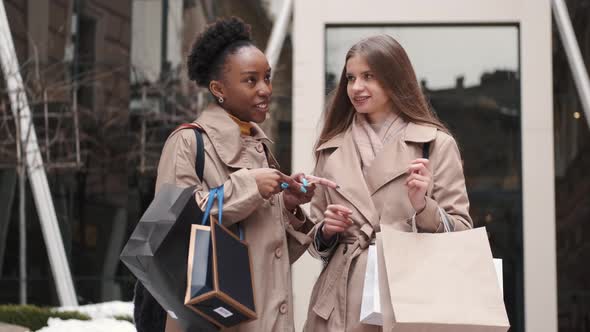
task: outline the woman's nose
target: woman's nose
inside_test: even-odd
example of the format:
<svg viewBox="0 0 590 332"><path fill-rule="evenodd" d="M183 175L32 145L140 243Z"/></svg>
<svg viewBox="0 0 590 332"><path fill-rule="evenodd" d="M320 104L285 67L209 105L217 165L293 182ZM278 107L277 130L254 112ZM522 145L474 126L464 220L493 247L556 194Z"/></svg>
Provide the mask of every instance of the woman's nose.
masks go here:
<svg viewBox="0 0 590 332"><path fill-rule="evenodd" d="M359 79L355 80L352 87L353 91L362 91L364 89L364 85L361 80L357 80Z"/></svg>
<svg viewBox="0 0 590 332"><path fill-rule="evenodd" d="M265 84L263 84L258 88L257 92L259 96L265 96L263 97L269 96L272 91L272 90L269 85Z"/></svg>

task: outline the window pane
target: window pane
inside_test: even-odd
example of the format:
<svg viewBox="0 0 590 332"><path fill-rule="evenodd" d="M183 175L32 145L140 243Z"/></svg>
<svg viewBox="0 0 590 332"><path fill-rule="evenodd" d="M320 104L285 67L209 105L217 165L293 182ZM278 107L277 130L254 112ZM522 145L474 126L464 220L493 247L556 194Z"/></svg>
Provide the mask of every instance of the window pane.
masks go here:
<svg viewBox="0 0 590 332"><path fill-rule="evenodd" d="M558 295L558 323L560 332L590 331L590 269L588 263L590 259L590 246L588 241L590 234L590 133L586 116L580 102L562 42L556 27L554 25L553 52L554 129L555 167L556 232ZM586 68L590 68L590 1L567 1L574 31L578 41Z"/></svg>

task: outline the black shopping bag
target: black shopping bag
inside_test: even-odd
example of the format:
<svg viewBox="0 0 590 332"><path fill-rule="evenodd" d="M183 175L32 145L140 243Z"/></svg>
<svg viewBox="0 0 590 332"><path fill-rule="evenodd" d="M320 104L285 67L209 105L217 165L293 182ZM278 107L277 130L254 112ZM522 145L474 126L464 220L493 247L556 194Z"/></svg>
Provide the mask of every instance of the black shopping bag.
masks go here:
<svg viewBox="0 0 590 332"><path fill-rule="evenodd" d="M208 203L201 224L192 226L188 259L187 283L185 298L185 305L220 327L229 327L256 319L252 278L251 274L252 268L248 245L243 240L243 235L239 227L240 238L221 224L223 207L223 185L210 191ZM218 222L213 217L209 218L209 213L216 196L218 203Z"/></svg>
<svg viewBox="0 0 590 332"><path fill-rule="evenodd" d="M181 326L189 331L213 331L217 329L210 322L184 305L184 295L187 283L187 261L189 245L189 238L192 224L198 224L203 217L203 213L198 206L194 197L195 187L179 188L171 184L164 184L157 193L152 202L141 218L122 252L120 257L123 262L171 317L178 319ZM196 174L202 179L204 163L204 153L202 135L195 130L197 141Z"/></svg>
<svg viewBox="0 0 590 332"><path fill-rule="evenodd" d="M194 187L178 188L170 184L164 184L158 192L139 222L122 252L121 259L130 270L172 318L178 319L181 325L190 330L202 331L215 330L209 322L193 311L184 306L184 293L186 288L187 262L191 225L202 218L203 213L198 207L194 198Z"/></svg>

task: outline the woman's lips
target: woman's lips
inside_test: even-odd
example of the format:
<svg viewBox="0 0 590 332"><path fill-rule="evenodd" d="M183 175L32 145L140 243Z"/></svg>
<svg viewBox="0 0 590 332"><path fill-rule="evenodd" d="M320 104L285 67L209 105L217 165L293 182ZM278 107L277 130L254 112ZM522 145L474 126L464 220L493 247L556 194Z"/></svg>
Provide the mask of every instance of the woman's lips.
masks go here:
<svg viewBox="0 0 590 332"><path fill-rule="evenodd" d="M260 111L265 112L269 111L268 110L268 102L263 102L255 105L255 108Z"/></svg>
<svg viewBox="0 0 590 332"><path fill-rule="evenodd" d="M371 96L359 96L357 97L353 97L353 99L352 100L354 105L360 106L366 103L370 97Z"/></svg>

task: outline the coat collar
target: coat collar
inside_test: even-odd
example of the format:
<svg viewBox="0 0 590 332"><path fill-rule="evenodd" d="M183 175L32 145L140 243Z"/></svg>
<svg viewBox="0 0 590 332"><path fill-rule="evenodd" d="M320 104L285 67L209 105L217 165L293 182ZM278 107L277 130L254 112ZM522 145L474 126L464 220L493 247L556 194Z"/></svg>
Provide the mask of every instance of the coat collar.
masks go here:
<svg viewBox="0 0 590 332"><path fill-rule="evenodd" d="M402 140L406 142L422 143L431 142L436 138L437 128L430 126L409 122L404 131ZM350 128L348 130L335 136L322 144L315 151L319 151L332 148L340 148L345 140L345 136L349 134Z"/></svg>
<svg viewBox="0 0 590 332"><path fill-rule="evenodd" d="M408 143L424 143L433 141L436 137L437 129L432 127L409 122L400 139L396 139L385 146L375 159L367 172L368 176L363 180L363 174L360 167L360 158L352 137L351 129L337 135L319 146L316 151L335 149L328 158L325 165L326 169L330 169L330 178L341 186L337 191L348 201L374 226L378 223L379 215L371 198L379 189L389 182L406 173L408 167L412 159L420 157L408 148ZM415 149L419 154L422 149Z"/></svg>
<svg viewBox="0 0 590 332"><path fill-rule="evenodd" d="M239 125L235 121L231 119L226 110L219 106L211 103L207 108L204 109L200 115L194 122L200 126L209 138L215 150L223 163L231 167L238 168L251 168L251 165L244 164L242 159L244 146L242 142L243 138L241 137ZM253 138L259 141L268 148L272 142L258 125L253 123Z"/></svg>
<svg viewBox="0 0 590 332"><path fill-rule="evenodd" d="M424 143L433 141L436 137L437 132L437 128L430 126L409 122L406 128L403 139L405 142Z"/></svg>

